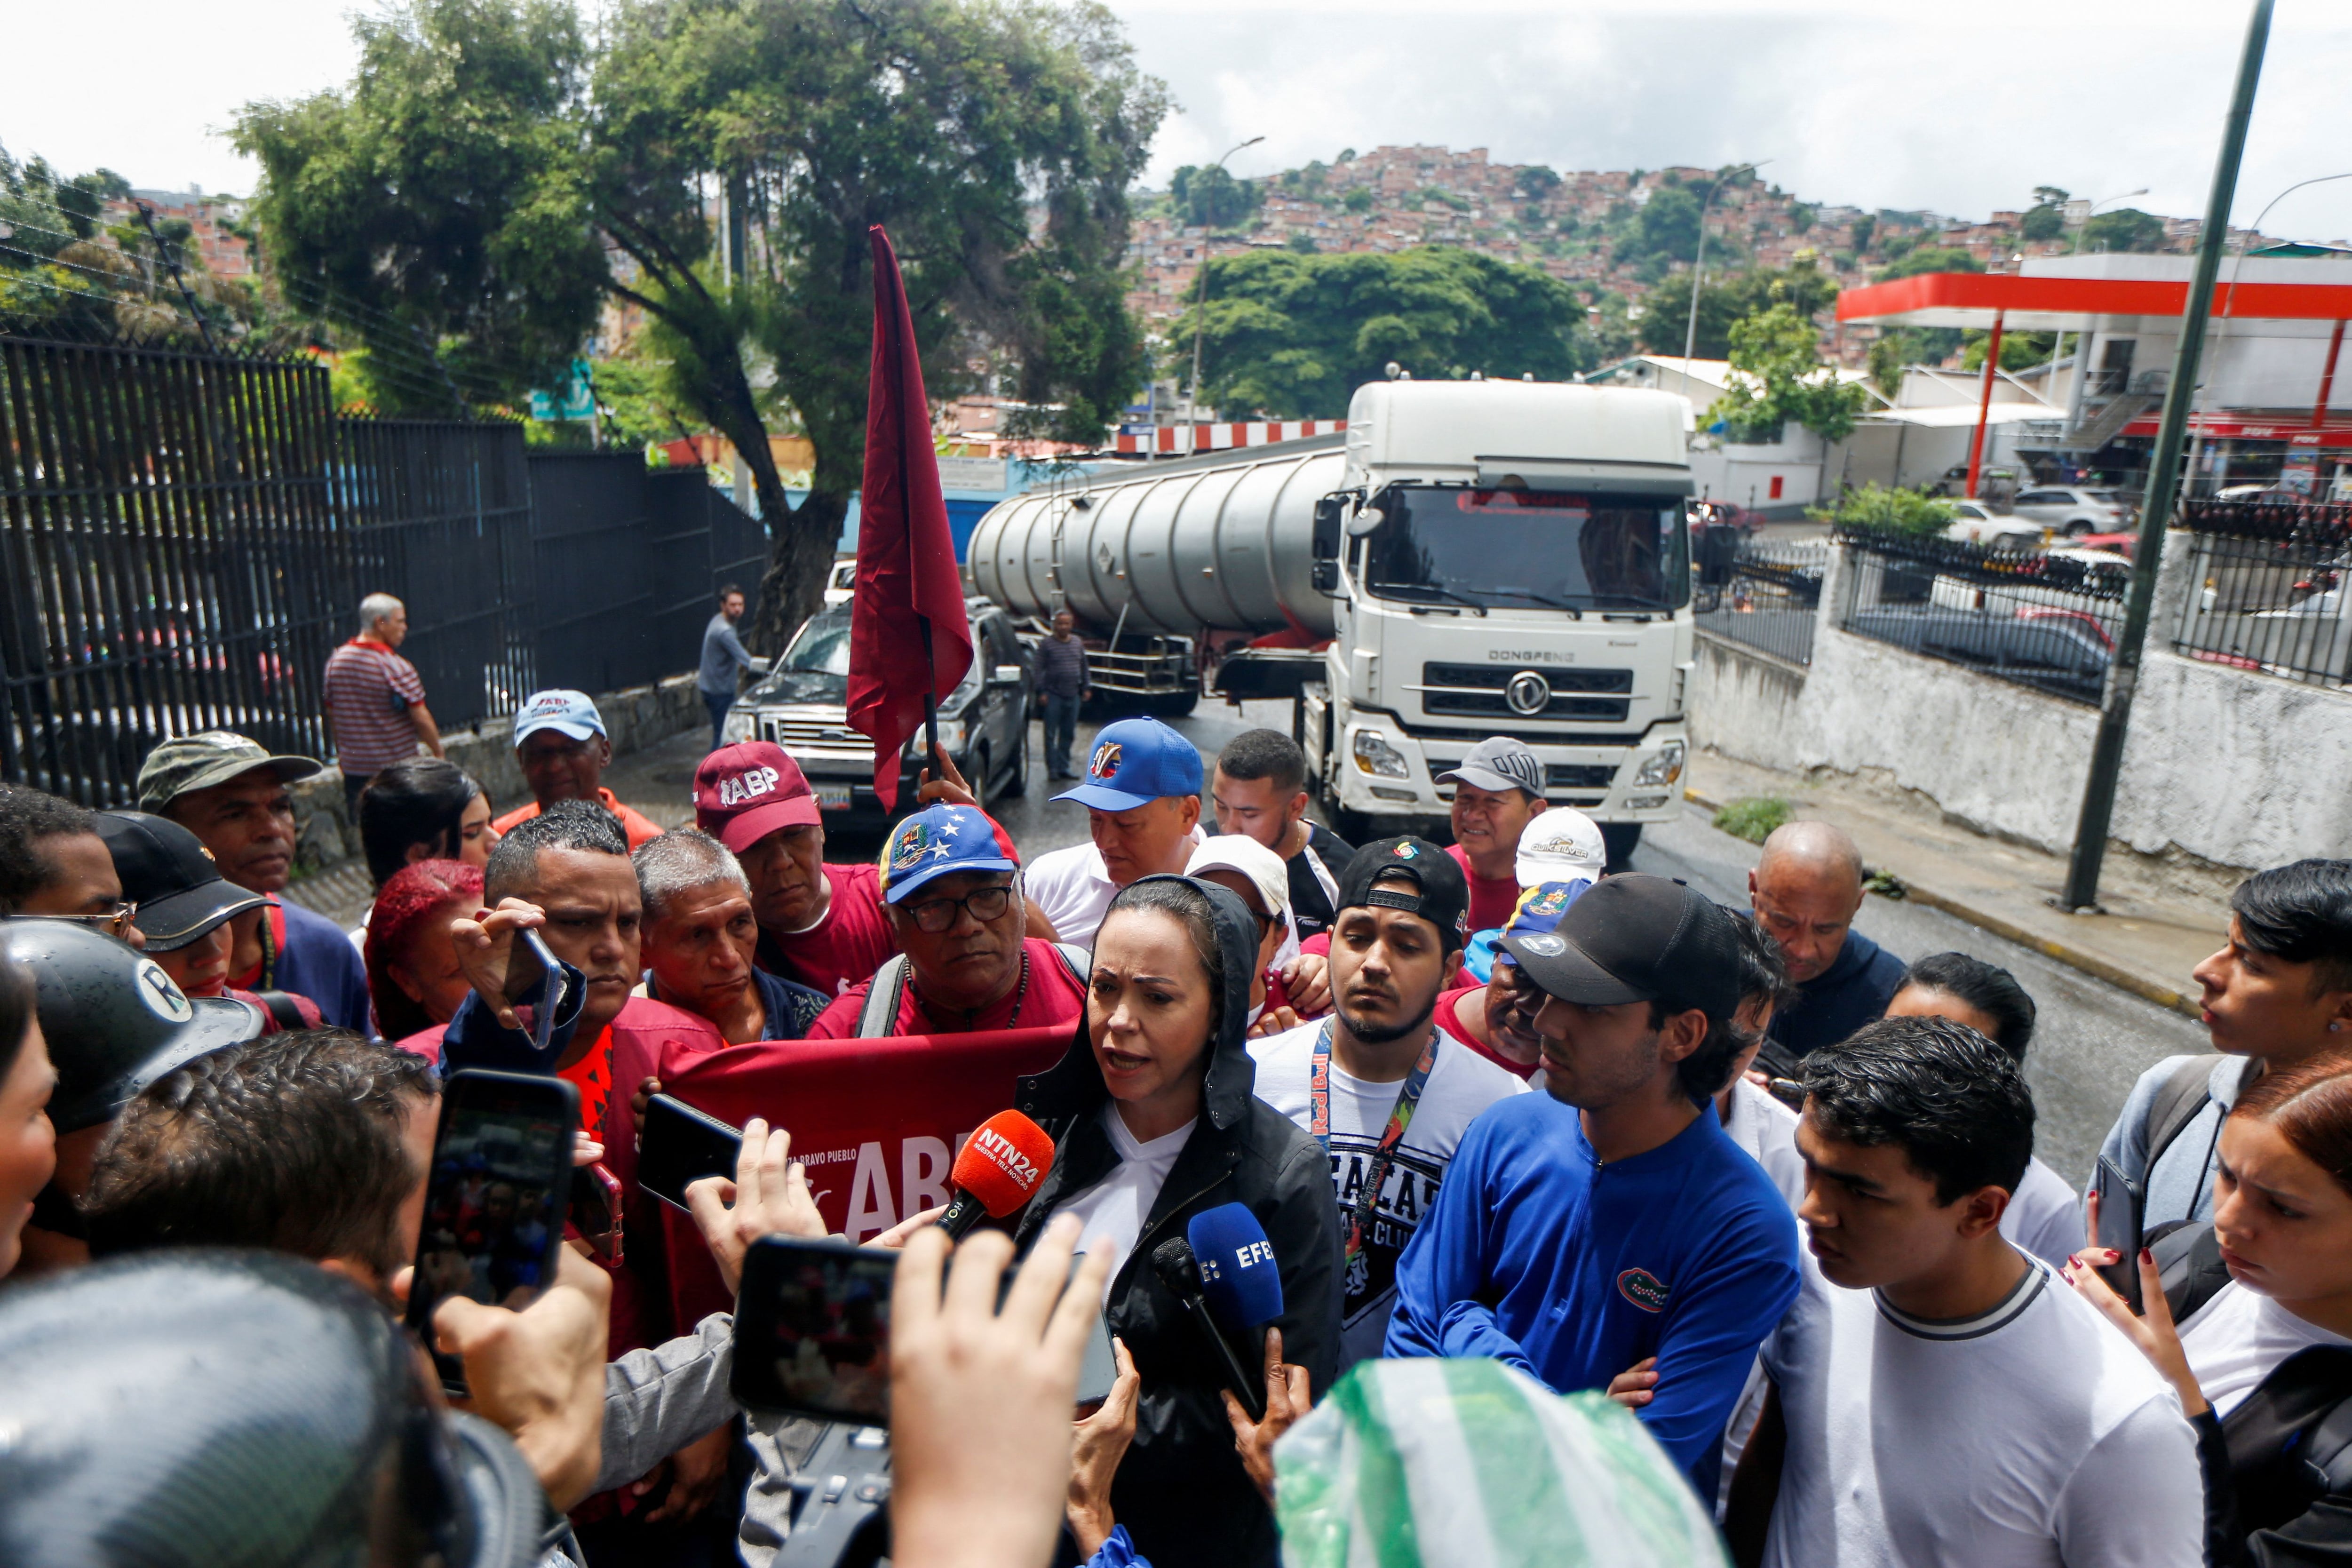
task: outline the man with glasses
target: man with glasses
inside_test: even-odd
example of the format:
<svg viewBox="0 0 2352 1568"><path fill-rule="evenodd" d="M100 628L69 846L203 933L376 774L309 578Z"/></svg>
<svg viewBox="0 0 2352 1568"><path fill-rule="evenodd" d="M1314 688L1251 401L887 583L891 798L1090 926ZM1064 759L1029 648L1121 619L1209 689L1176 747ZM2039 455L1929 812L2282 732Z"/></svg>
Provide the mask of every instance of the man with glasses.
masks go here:
<svg viewBox="0 0 2352 1568"><path fill-rule="evenodd" d="M876 1037L1067 1025L1085 1013L1088 960L1084 949L1024 936L1027 910L1019 887L1018 858L996 824L974 806L940 804L907 818L889 835L878 864L884 909L901 952L882 963L872 978L844 994L808 1028L808 1038Z"/></svg>
<svg viewBox="0 0 2352 1568"><path fill-rule="evenodd" d="M69 920L135 944L134 905L127 901L110 856L91 812L29 786L0 784L0 916L33 916Z"/></svg>

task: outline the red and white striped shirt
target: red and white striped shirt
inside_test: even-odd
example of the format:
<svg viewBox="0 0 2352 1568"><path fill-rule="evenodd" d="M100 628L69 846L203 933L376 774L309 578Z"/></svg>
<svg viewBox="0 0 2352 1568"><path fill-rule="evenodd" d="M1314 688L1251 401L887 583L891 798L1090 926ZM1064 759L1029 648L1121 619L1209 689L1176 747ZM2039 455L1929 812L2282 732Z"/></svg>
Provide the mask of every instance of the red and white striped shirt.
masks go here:
<svg viewBox="0 0 2352 1568"><path fill-rule="evenodd" d="M425 701L425 691L416 668L385 644L357 637L335 650L326 665L324 684L329 720L341 772L365 778L394 763L416 754L418 736L409 708Z"/></svg>

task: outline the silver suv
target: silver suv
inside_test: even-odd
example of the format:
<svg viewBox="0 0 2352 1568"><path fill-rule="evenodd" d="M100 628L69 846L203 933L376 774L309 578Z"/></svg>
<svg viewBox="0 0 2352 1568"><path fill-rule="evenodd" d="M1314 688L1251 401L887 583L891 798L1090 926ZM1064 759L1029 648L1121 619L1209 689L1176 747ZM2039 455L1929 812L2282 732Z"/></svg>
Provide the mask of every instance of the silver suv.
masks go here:
<svg viewBox="0 0 2352 1568"><path fill-rule="evenodd" d="M2046 525L2067 536L2075 536L2118 531L2128 526L2129 510L2111 489L2048 486L2027 489L2018 495L2011 506L2014 514Z"/></svg>

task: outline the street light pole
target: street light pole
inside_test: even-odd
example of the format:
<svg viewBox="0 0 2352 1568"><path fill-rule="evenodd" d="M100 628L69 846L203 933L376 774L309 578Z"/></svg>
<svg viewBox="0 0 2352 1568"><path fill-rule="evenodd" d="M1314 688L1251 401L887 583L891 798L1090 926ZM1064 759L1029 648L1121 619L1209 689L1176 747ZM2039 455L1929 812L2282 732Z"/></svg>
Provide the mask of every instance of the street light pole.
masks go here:
<svg viewBox="0 0 2352 1568"><path fill-rule="evenodd" d="M1752 173L1772 160L1769 158L1718 172L1701 206L1692 281L1690 304L1686 324L1685 351L1683 358L1684 396L1690 397L1689 375L1695 349L1696 320L1702 284L1706 237L1705 218L1715 196L1733 176L1742 173Z"/></svg>
<svg viewBox="0 0 2352 1568"><path fill-rule="evenodd" d="M2061 907L2074 912L2095 912L2100 876L2166 531L2176 496L2183 443L2238 175L2270 26L2273 0L2254 0L2234 91L2217 162L2173 368L2168 381L2142 513L2123 626L2107 672L2101 717Z"/></svg>
<svg viewBox="0 0 2352 1568"><path fill-rule="evenodd" d="M1213 224L1204 226L1199 269L1200 285L1196 303L1196 330L1192 359L1192 375L1186 401L1185 422L1187 429L1186 451L1191 452L1197 438L1195 423L1205 319L1205 305L1211 238ZM1222 172L1227 159L1238 153L1265 141L1261 134L1239 143L1219 158L1213 166Z"/></svg>

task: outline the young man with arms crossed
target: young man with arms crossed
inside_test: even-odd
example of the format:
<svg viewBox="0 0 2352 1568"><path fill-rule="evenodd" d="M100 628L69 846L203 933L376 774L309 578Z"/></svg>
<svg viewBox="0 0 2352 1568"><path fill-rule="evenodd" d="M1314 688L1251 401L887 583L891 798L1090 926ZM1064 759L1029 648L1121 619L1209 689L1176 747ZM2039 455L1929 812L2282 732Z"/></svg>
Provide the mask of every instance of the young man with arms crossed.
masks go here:
<svg viewBox="0 0 2352 1568"><path fill-rule="evenodd" d="M1764 1346L1763 1363L1775 1386L1735 1477L1726 1521L1736 1561L1785 1568L1900 1563L1906 1568L2193 1568L2203 1562L2202 1488L2193 1432L2166 1383L2069 1288L2000 1236L1998 1225L2031 1155L2034 1109L2015 1062L1976 1031L1941 1017L1887 1018L1807 1056L1798 1146L1808 1168L1801 1215L1811 1252L1797 1303Z"/></svg>
<svg viewBox="0 0 2352 1568"><path fill-rule="evenodd" d="M1513 963L1545 995L1535 1017L1546 1089L1493 1105L1463 1136L1432 1209L1400 1260L1389 1355L1496 1356L1562 1393L1601 1388L1647 1358L1656 1357L1657 1389L1637 1415L1704 1497L1717 1489L1720 1436L1762 1342L1798 1291L1795 1224L1769 1175L1722 1131L1713 1102L1742 1043L1731 1024L1741 989L1734 917L1689 888L1662 877L1630 875L1606 879L1572 902L1554 931L1505 938Z"/></svg>
<svg viewBox="0 0 2352 1568"><path fill-rule="evenodd" d="M1458 868L1438 847L1416 837L1379 840L1357 852L1339 886L1330 957L1335 1014L1251 1045L1257 1068L1255 1093L1322 1142L1329 1155L1346 1263L1340 1369L1381 1353L1394 1300L1397 1259L1439 1194L1446 1168L1472 1120L1496 1101L1527 1092L1527 1086L1440 1027L1433 1016L1437 996L1458 962L1467 891Z"/></svg>
<svg viewBox="0 0 2352 1568"><path fill-rule="evenodd" d="M1333 921L1339 882L1354 852L1341 837L1305 816L1309 804L1304 752L1290 738L1272 729L1252 729L1230 741L1217 758L1212 784L1212 802L1221 834L1250 836L1283 859L1287 873L1294 925L1302 942L1326 931Z"/></svg>

